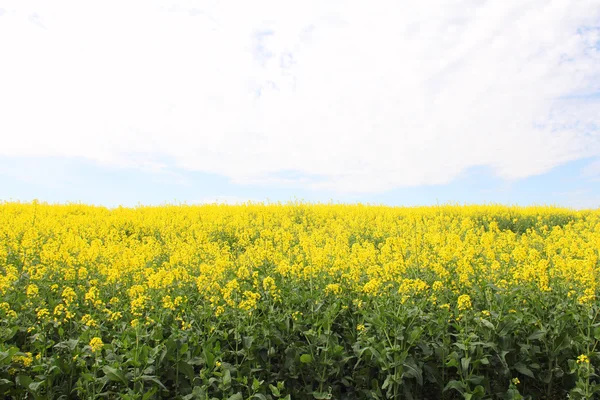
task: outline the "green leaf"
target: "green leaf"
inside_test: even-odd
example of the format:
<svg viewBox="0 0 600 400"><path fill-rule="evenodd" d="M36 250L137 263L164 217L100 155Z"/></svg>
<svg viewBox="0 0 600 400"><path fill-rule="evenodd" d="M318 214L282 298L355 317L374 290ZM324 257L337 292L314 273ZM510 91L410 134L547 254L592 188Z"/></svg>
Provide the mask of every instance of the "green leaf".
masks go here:
<svg viewBox="0 0 600 400"><path fill-rule="evenodd" d="M593 335L596 340L600 340L600 327L596 327L595 326Z"/></svg>
<svg viewBox="0 0 600 400"><path fill-rule="evenodd" d="M12 356L19 352L18 348L14 347L10 347L7 351L0 352L0 365L7 365L11 363Z"/></svg>
<svg viewBox="0 0 600 400"><path fill-rule="evenodd" d="M307 364L312 362L312 356L309 354L302 354L300 357L301 364L302 363Z"/></svg>
<svg viewBox="0 0 600 400"><path fill-rule="evenodd" d="M254 341L254 337L252 336L246 336L243 338L243 342L244 348L249 349L251 348Z"/></svg>
<svg viewBox="0 0 600 400"><path fill-rule="evenodd" d="M571 374L575 373L578 369L578 365L575 360L571 359L569 361L568 359L569 373L570 374Z"/></svg>
<svg viewBox="0 0 600 400"><path fill-rule="evenodd" d="M168 390L167 389L159 379L155 376L142 375L141 377L144 381L156 383L159 386L164 390Z"/></svg>
<svg viewBox="0 0 600 400"><path fill-rule="evenodd" d="M443 390L444 392L448 390L452 389L456 390L462 394L463 393L465 389L465 385L461 382L456 380L451 380L444 388Z"/></svg>
<svg viewBox="0 0 600 400"><path fill-rule="evenodd" d="M392 381L392 379L393 375L388 375L385 380L381 387L382 390L384 390L389 386Z"/></svg>
<svg viewBox="0 0 600 400"><path fill-rule="evenodd" d="M483 386L479 385L477 386L476 386L472 393L472 395L477 397L478 398L482 398L485 394L485 390Z"/></svg>
<svg viewBox="0 0 600 400"><path fill-rule="evenodd" d="M505 319L499 323L497 331L498 332L498 336L502 337L507 336L512 332L516 325L515 323L507 319Z"/></svg>
<svg viewBox="0 0 600 400"><path fill-rule="evenodd" d="M199 386L195 386L192 391L193 392L183 397L183 400L191 400L204 399L208 398L205 391L202 387Z"/></svg>
<svg viewBox="0 0 600 400"><path fill-rule="evenodd" d="M13 382L10 381L6 379L2 378L1 380L0 378L0 386L9 385L13 385Z"/></svg>
<svg viewBox="0 0 600 400"><path fill-rule="evenodd" d="M157 391L158 390L156 387L152 387L152 388L143 394L142 399L143 400L148 400L152 398Z"/></svg>
<svg viewBox="0 0 600 400"><path fill-rule="evenodd" d="M122 383L126 385L127 381L124 374L120 371L115 368L108 366L104 366L102 369L105 374L111 381L118 382Z"/></svg>
<svg viewBox="0 0 600 400"><path fill-rule="evenodd" d="M471 357L463 357L461 360L461 367L464 374L467 375L468 373Z"/></svg>
<svg viewBox="0 0 600 400"><path fill-rule="evenodd" d="M25 375L18 375L16 379L17 384L26 388L30 387L29 386L33 381L29 376Z"/></svg>
<svg viewBox="0 0 600 400"><path fill-rule="evenodd" d="M436 384L437 385L442 385L442 377L437 363L429 363L431 364L426 364L423 366L424 372L426 372L428 382L432 382Z"/></svg>
<svg viewBox="0 0 600 400"><path fill-rule="evenodd" d="M455 346L464 351L467 351L467 347L464 344L460 343L454 343Z"/></svg>
<svg viewBox="0 0 600 400"><path fill-rule="evenodd" d="M535 378L533 372L522 363L516 363L514 367L518 372L529 377L534 378Z"/></svg>
<svg viewBox="0 0 600 400"><path fill-rule="evenodd" d="M278 388L271 384L269 384L269 387L273 395L277 397L280 397L280 392Z"/></svg>
<svg viewBox="0 0 600 400"><path fill-rule="evenodd" d="M39 382L33 382L29 384L29 389L34 392L38 391L38 390L45 382L46 381L41 381Z"/></svg>
<svg viewBox="0 0 600 400"><path fill-rule="evenodd" d="M409 339L410 342L413 343L419 338L423 331L423 328L417 327L410 332Z"/></svg>
<svg viewBox="0 0 600 400"><path fill-rule="evenodd" d="M261 400L267 400L267 397L264 395L260 393L259 393L252 395L252 398L255 398Z"/></svg>
<svg viewBox="0 0 600 400"><path fill-rule="evenodd" d="M187 352L189 348L189 344L187 342L180 345L179 351L180 355Z"/></svg>
<svg viewBox="0 0 600 400"><path fill-rule="evenodd" d="M207 366L211 368L214 367L215 357L210 351L205 348L203 352L204 352L204 357L206 361Z"/></svg>
<svg viewBox="0 0 600 400"><path fill-rule="evenodd" d="M446 362L446 366L451 367L459 368L458 354L455 351L448 356L449 360Z"/></svg>
<svg viewBox="0 0 600 400"><path fill-rule="evenodd" d="M243 400L243 396L241 392L238 392L228 398L228 400Z"/></svg>
<svg viewBox="0 0 600 400"><path fill-rule="evenodd" d="M531 340L530 341L534 340L538 340L542 338L546 335L546 331L544 330L536 330L535 332L528 336L527 340Z"/></svg>
<svg viewBox="0 0 600 400"><path fill-rule="evenodd" d="M486 319L482 318L481 321L482 324L486 327L492 330L495 330L495 326L489 321Z"/></svg>
<svg viewBox="0 0 600 400"><path fill-rule="evenodd" d="M194 375L194 371L193 366L183 360L178 362L179 369L181 373L185 374L190 380L193 379Z"/></svg>
<svg viewBox="0 0 600 400"><path fill-rule="evenodd" d="M570 347L570 343L568 336L568 332L566 329L560 336L555 339L554 344L554 352L558 351L563 348L567 348Z"/></svg>
<svg viewBox="0 0 600 400"><path fill-rule="evenodd" d="M63 349L73 351L77 346L79 342L79 340L74 339L70 339L65 341L60 342L53 346L54 348L59 349Z"/></svg>
<svg viewBox="0 0 600 400"><path fill-rule="evenodd" d="M229 370L225 370L223 377L223 384L226 386L230 386L231 382L231 374Z"/></svg>
<svg viewBox="0 0 600 400"><path fill-rule="evenodd" d="M414 360L410 359L408 359L403 365L406 369L406 370L403 375L405 377L414 378L416 379L419 386L423 386L423 379L422 372L421 368L418 367Z"/></svg>
<svg viewBox="0 0 600 400"><path fill-rule="evenodd" d="M330 393L326 392L313 392L312 394L315 399L331 399L332 397L332 395Z"/></svg>
<svg viewBox="0 0 600 400"><path fill-rule="evenodd" d="M467 382L477 385L481 384L484 380L485 378L482 376L479 375L468 378Z"/></svg>

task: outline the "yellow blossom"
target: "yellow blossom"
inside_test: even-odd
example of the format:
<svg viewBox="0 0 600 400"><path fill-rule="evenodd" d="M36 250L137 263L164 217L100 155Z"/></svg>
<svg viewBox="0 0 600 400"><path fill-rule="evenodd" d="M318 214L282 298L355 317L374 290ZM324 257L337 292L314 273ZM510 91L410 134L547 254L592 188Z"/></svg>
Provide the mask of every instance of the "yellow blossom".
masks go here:
<svg viewBox="0 0 600 400"><path fill-rule="evenodd" d="M12 361L15 363L19 363L23 365L24 367L28 367L32 364L33 360L33 358L32 353L28 352L23 354L25 355L16 355L12 357Z"/></svg>
<svg viewBox="0 0 600 400"><path fill-rule="evenodd" d="M577 363L582 364L589 364L590 361L587 355L581 354L577 359Z"/></svg>
<svg viewBox="0 0 600 400"><path fill-rule="evenodd" d="M26 293L27 297L32 298L37 297L39 292L39 289L37 285L33 284L29 284L26 289Z"/></svg>
<svg viewBox="0 0 600 400"><path fill-rule="evenodd" d="M96 337L95 337L90 340L89 344L90 348L91 346L92 352L98 352L103 348L104 344L101 339L102 338Z"/></svg>
<svg viewBox="0 0 600 400"><path fill-rule="evenodd" d="M81 323L89 327L96 327L98 326L96 321L95 321L91 315L87 314L86 313L83 317L82 316Z"/></svg>
<svg viewBox="0 0 600 400"><path fill-rule="evenodd" d="M332 294L337 295L341 293L342 291L341 286L338 284L328 284L325 288L325 293L328 294Z"/></svg>
<svg viewBox="0 0 600 400"><path fill-rule="evenodd" d="M468 310L472 308L471 299L469 295L467 294L463 294L458 297L457 305L459 310L462 311Z"/></svg>
<svg viewBox="0 0 600 400"><path fill-rule="evenodd" d="M225 311L223 306L217 306L215 310L215 316L217 317L224 313L224 311Z"/></svg>
<svg viewBox="0 0 600 400"><path fill-rule="evenodd" d="M294 321L298 321L301 317L303 315L302 312L298 311L296 311L292 313L292 318Z"/></svg>

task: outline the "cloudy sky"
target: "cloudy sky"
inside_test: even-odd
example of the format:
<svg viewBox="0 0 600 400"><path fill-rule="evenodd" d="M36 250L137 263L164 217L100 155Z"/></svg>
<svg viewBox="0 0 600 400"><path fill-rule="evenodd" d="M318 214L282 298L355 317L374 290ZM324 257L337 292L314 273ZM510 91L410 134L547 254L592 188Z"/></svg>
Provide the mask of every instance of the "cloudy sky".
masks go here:
<svg viewBox="0 0 600 400"><path fill-rule="evenodd" d="M383 203L397 205L456 203L558 204L573 207L600 207L600 0L375 0L370 2L349 0L157 1L150 0L60 1L0 0L0 199L28 201L35 198L52 202L80 201L108 206L186 202L286 201L291 200Z"/></svg>

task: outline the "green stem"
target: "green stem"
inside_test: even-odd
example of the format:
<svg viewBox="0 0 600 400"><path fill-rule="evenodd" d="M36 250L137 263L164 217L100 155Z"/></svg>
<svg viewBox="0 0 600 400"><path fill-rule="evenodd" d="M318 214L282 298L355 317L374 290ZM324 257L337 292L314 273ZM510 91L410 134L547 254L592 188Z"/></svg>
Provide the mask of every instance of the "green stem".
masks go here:
<svg viewBox="0 0 600 400"><path fill-rule="evenodd" d="M177 345L176 362L176 374L175 391L176 397L178 396L179 382L179 345Z"/></svg>

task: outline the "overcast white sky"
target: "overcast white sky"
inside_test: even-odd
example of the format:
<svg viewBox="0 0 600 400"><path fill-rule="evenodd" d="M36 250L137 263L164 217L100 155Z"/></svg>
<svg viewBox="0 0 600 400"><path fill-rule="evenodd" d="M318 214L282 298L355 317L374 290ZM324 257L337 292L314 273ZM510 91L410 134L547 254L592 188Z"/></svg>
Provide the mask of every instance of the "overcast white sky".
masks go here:
<svg viewBox="0 0 600 400"><path fill-rule="evenodd" d="M0 175L14 183L28 180L14 166L41 160L89 164L115 178L131 170L193 185L210 185L201 178L187 179L185 174L209 174L228 183L228 196L246 196L243 187L262 188L262 198L283 188L324 193L343 200L347 196L384 193L405 188L453 184L474 169L483 169L501 185L551 173L557 169L587 159L580 175L582 185L600 173L600 0L539 0L291 1L60 1L0 0L0 159ZM0 198L21 197L18 187L3 187ZM43 182L65 179L58 174L47 174Z"/></svg>

